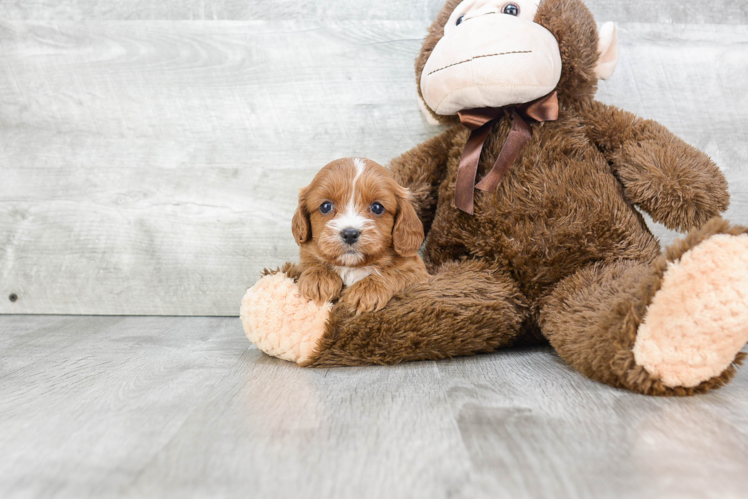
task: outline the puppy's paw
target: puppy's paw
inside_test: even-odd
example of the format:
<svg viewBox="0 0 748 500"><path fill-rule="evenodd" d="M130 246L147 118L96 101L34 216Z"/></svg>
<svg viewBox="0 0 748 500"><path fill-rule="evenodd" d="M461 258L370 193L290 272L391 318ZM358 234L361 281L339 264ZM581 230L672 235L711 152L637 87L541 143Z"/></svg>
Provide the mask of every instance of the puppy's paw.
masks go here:
<svg viewBox="0 0 748 500"><path fill-rule="evenodd" d="M360 281L344 291L341 300L350 310L354 310L359 314L365 312L378 311L385 307L394 294L391 290L378 280L368 278Z"/></svg>
<svg viewBox="0 0 748 500"><path fill-rule="evenodd" d="M299 291L303 297L309 300L313 300L316 304L320 305L331 301L339 296L343 286L342 279L337 275L323 268L312 268L304 271L300 276L298 280Z"/></svg>

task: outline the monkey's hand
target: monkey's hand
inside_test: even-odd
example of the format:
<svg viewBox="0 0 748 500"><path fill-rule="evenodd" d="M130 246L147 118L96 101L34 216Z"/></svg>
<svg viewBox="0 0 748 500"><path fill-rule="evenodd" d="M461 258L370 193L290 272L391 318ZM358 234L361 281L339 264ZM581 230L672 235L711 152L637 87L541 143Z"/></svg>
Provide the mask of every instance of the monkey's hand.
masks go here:
<svg viewBox="0 0 748 500"><path fill-rule="evenodd" d="M710 219L725 211L729 204L729 196L725 177L707 155L671 135L667 138L625 144L615 156L614 167L625 188L626 196L659 222L671 229L683 231L700 227Z"/></svg>
<svg viewBox="0 0 748 500"><path fill-rule="evenodd" d="M651 215L654 221L661 223L670 229L684 231L700 226L713 217L725 211L729 204L729 198L727 181L717 165L704 153L684 142L659 123L639 118L631 113L594 101L581 106L588 125L588 134L608 161L614 173L622 184L626 198Z"/></svg>
<svg viewBox="0 0 748 500"><path fill-rule="evenodd" d="M460 126L455 126L424 142L390 162L390 171L397 182L410 190L416 212L424 227L424 232L428 232L435 215L438 198L438 189L447 172L447 164L456 136L465 129Z"/></svg>
<svg viewBox="0 0 748 500"><path fill-rule="evenodd" d="M315 266L304 270L299 277L298 282L299 291L303 297L309 300L313 300L316 304L321 305L338 297L342 289L343 284L341 277L331 270L321 266Z"/></svg>

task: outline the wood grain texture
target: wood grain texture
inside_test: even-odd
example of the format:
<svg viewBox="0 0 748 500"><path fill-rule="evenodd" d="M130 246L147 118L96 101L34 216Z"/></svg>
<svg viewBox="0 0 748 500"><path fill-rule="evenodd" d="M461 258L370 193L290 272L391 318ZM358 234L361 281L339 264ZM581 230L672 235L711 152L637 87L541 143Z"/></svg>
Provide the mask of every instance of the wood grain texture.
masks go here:
<svg viewBox="0 0 748 500"><path fill-rule="evenodd" d="M242 335L238 318L211 318L1 316L0 325L0 469L0 497L692 497L745 497L748 489L745 466L748 455L748 370L742 368L731 385L707 395L690 398L655 398L636 395L592 382L567 367L549 348L512 349L489 355L386 367L305 370L258 352Z"/></svg>
<svg viewBox="0 0 748 500"><path fill-rule="evenodd" d="M363 155L384 162L432 135L413 101L412 54L419 46L423 26L413 23L372 23L324 26L317 23L214 22L167 22L19 23L2 24L0 78L7 83L0 93L3 179L0 189L0 312L236 315L243 290L255 280L259 270L298 256L290 231L290 216L295 208L297 192L326 163L340 156ZM6 300L11 292L21 297L15 304Z"/></svg>
<svg viewBox="0 0 748 500"><path fill-rule="evenodd" d="M69 0L65 2L54 0L3 0L0 4L0 18L10 20L257 20L283 21L288 19L325 21L354 20L406 20L431 21L442 7L444 0L387 0L381 1L361 0L163 0L156 2L145 0ZM718 0L706 3L701 0L640 0L636 2L616 0L586 0L586 3L599 21L663 23L748 24L748 4L742 1Z"/></svg>
<svg viewBox="0 0 748 500"><path fill-rule="evenodd" d="M362 155L384 163L439 131L424 122L416 105L413 63L429 21L110 21L1 21L0 33L0 313L236 315L243 290L255 281L260 270L298 256L289 228L297 193L326 162L341 156ZM657 120L714 157L730 180L732 203L728 218L748 225L748 102L742 87L748 79L748 27L742 25L621 23L621 64L613 79L600 85L599 99ZM657 226L657 234L667 243L676 235ZM408 8L426 8L430 4L416 2ZM296 3L296 7L313 8L316 3ZM14 303L6 298L14 292L20 298Z"/></svg>

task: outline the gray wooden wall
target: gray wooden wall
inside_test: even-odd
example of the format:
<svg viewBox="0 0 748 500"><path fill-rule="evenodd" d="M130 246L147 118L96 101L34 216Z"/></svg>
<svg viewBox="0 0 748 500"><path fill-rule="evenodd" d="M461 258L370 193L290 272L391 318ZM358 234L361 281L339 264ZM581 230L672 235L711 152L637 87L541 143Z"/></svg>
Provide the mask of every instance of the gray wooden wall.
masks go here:
<svg viewBox="0 0 748 500"><path fill-rule="evenodd" d="M298 191L322 165L338 156L362 155L383 163L438 132L424 121L417 106L412 64L430 20L440 8L441 0L0 0L0 313L236 315L241 296L263 268L297 257L289 226ZM733 202L727 217L748 225L748 1L690 0L588 0L599 22L618 21L622 46L620 65L613 79L600 85L599 99L658 120L717 160L730 181ZM655 227L665 244L676 235Z"/></svg>

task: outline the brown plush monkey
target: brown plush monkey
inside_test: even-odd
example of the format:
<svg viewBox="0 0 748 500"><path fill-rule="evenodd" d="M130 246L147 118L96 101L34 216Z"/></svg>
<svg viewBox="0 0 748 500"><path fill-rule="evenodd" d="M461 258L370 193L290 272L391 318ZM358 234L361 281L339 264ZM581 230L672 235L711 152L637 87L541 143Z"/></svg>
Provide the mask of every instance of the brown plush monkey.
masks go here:
<svg viewBox="0 0 748 500"><path fill-rule="evenodd" d="M599 35L593 17L580 0L464 0L448 0L430 29L416 64L419 92L431 117L453 127L392 161L391 169L398 182L410 189L427 234L424 257L434 277L395 296L383 311L354 315L342 305L315 306L299 297L292 264L263 278L245 295L241 315L248 336L264 352L308 366L383 364L484 353L515 344L548 341L565 361L583 374L604 383L651 395L691 395L722 385L732 378L748 336L748 229L731 225L717 217L728 205L727 184L718 167L707 157L658 124L594 100L597 78L611 75L617 54L615 31L608 27ZM639 207L670 228L692 232L663 253L635 207Z"/></svg>

